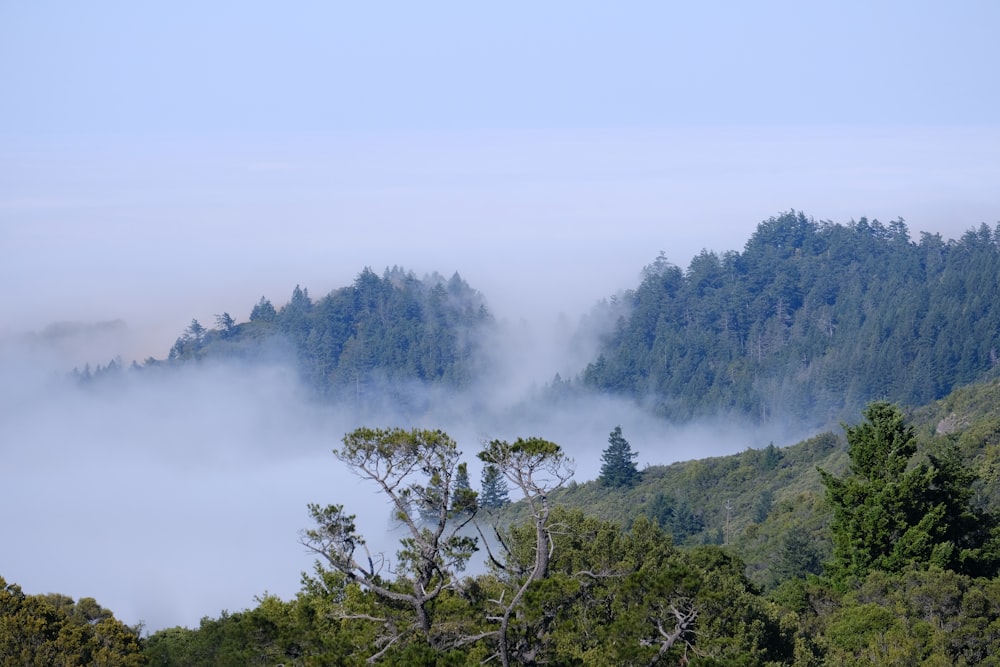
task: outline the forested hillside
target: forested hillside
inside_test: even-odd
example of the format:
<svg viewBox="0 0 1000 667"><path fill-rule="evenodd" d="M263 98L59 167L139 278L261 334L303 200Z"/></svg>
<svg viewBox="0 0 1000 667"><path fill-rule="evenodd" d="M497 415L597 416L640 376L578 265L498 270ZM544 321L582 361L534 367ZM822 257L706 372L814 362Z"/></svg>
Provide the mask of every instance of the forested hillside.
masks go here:
<svg viewBox="0 0 1000 667"><path fill-rule="evenodd" d="M573 485L554 494L557 502L591 515L628 525L641 513L671 534L677 545L729 544L745 559L751 580L767 589L789 576L821 571L822 562L828 559L834 547L827 529L832 512L825 502L820 469L839 474L847 470L849 460L843 430L838 428L787 447L770 446L729 456L713 457L645 468L634 483L609 489L597 480ZM947 451L975 474L968 484L976 507L989 512L1000 512L1000 380L963 386L944 398L914 410L908 418L914 429L915 460L926 461ZM640 454L655 444L634 443Z"/></svg>
<svg viewBox="0 0 1000 667"><path fill-rule="evenodd" d="M168 361L178 363L195 360L232 358L255 360L286 354L295 359L304 381L322 397L344 396L364 400L368 395L393 391L393 383L416 381L460 387L469 383L479 369L479 328L493 322L482 297L456 274L447 280L436 274L420 280L411 272L396 267L386 270L382 277L365 268L351 286L337 289L314 302L306 289L296 286L289 301L278 309L264 297L253 307L247 322L237 323L227 312L217 317L216 327L209 329L194 320L170 351Z"/></svg>
<svg viewBox="0 0 1000 667"><path fill-rule="evenodd" d="M924 233L913 242L902 219L886 225L863 218L847 225L815 221L793 211L761 223L742 252L701 252L684 271L661 257L646 269L642 283L606 308L602 316L618 318L612 334L605 339L599 357L582 372L586 386L647 400L659 414L675 420L732 411L762 420L792 417L813 425L830 425L855 413L870 400L883 397L907 405L922 405L995 370L1000 362L1000 227L992 231L985 225L947 243L937 234Z"/></svg>

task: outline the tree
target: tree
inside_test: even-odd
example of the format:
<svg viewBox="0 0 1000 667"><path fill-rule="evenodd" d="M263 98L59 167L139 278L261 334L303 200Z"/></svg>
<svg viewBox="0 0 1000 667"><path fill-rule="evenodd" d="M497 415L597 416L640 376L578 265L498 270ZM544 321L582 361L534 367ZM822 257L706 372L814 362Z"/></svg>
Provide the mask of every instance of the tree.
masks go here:
<svg viewBox="0 0 1000 667"><path fill-rule="evenodd" d="M463 502L468 502L469 497L474 497L468 474L468 468L466 463L463 462L458 465L454 483L455 491L453 499L453 510L463 512L473 509L462 505Z"/></svg>
<svg viewBox="0 0 1000 667"><path fill-rule="evenodd" d="M52 665L93 665L97 667L139 667L149 663L143 653L138 630L124 625L91 598L83 598L77 604L69 597L57 594L41 595L25 595L17 584L9 584L0 576L0 665L24 667L48 667Z"/></svg>
<svg viewBox="0 0 1000 667"><path fill-rule="evenodd" d="M225 312L221 315L215 315L217 329L221 332L223 338L227 338L232 335L235 330L236 326L235 322L228 312Z"/></svg>
<svg viewBox="0 0 1000 667"><path fill-rule="evenodd" d="M205 327L199 323L197 319L192 319L190 325L185 331L185 336L197 344L201 344L204 340L205 335L207 331Z"/></svg>
<svg viewBox="0 0 1000 667"><path fill-rule="evenodd" d="M744 563L717 547L674 549L670 536L645 517L639 516L627 532L617 523L583 515L581 511L555 507L551 513L553 548L546 578L530 586L512 624L508 638L515 664L604 665L668 665L691 664L720 665L766 665L791 664L791 633L781 627L776 611L761 599L746 578ZM530 551L534 538L530 524L513 529L513 554ZM516 556L509 565L517 567Z"/></svg>
<svg viewBox="0 0 1000 667"><path fill-rule="evenodd" d="M532 646L513 641L510 634L511 621L530 586L541 581L547 576L554 546L553 527L550 522L551 507L548 497L551 492L563 486L573 474L572 461L565 456L558 444L539 438L518 438L513 444L499 440L492 440L477 456L486 464L494 466L510 482L521 491L530 516L534 538L532 546L522 559L512 550L510 537L494 526L495 533L510 557L505 564L490 551L490 560L505 576L504 582L511 592L509 597L502 595L492 602L498 606L497 654L503 667L516 663L525 664L525 653L533 650Z"/></svg>
<svg viewBox="0 0 1000 667"><path fill-rule="evenodd" d="M177 339L169 354L169 359L174 360L182 360L188 358L199 358L203 346L204 346L207 329L199 323L197 319L192 319L190 324L184 331L181 337Z"/></svg>
<svg viewBox="0 0 1000 667"><path fill-rule="evenodd" d="M317 527L303 532L300 542L322 559L316 566L321 580L333 573L335 585L354 584L374 594L381 603L376 614L365 612L362 616L383 626L374 659L415 631L430 648L445 648L455 637L453 629L434 626L435 602L445 591L457 586L457 576L476 549L476 539L463 534L463 529L472 519L476 505L476 493L456 486L460 453L455 442L441 430L358 429L344 436L342 448L334 450L334 455L362 478L375 483L390 502L405 533L395 566L390 569L386 554L372 554L354 524L355 515L347 514L342 505L308 505ZM385 576L391 572L398 577L394 583ZM433 514L435 521L420 520Z"/></svg>
<svg viewBox="0 0 1000 667"><path fill-rule="evenodd" d="M638 481L639 473L634 460L639 454L632 452L629 442L623 438L621 426L616 426L609 436L609 445L602 454L602 465L599 480L603 485L615 488L630 487Z"/></svg>
<svg viewBox="0 0 1000 667"><path fill-rule="evenodd" d="M856 577L861 579L873 570L899 572L912 565L924 567L931 564L946 569L991 575L996 573L995 544L994 520L986 515L976 516L970 506L972 473L960 463L955 455L931 456L928 461L912 465L910 460L916 453L915 433L898 407L880 400L869 405L864 412L865 422L846 429L850 462L848 475L840 479L820 469L828 500L833 509L831 528L834 545L833 561L828 568L836 578Z"/></svg>
<svg viewBox="0 0 1000 667"><path fill-rule="evenodd" d="M506 480L497 466L488 464L483 467L481 482L481 492L479 498L480 507L487 509L498 509L509 503L509 488Z"/></svg>
<svg viewBox="0 0 1000 667"><path fill-rule="evenodd" d="M273 322L277 316L277 312L271 302L263 296L253 308L249 318L250 322Z"/></svg>

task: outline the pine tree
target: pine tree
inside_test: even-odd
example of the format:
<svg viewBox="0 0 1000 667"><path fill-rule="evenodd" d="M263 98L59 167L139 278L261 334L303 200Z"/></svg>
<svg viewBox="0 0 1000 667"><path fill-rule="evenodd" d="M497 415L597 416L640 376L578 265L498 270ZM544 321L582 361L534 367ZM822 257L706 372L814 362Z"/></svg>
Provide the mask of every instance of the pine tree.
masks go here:
<svg viewBox="0 0 1000 667"><path fill-rule="evenodd" d="M249 318L250 322L271 322L275 320L277 316L277 312L271 302L263 296L262 296L259 302L253 308Z"/></svg>
<svg viewBox="0 0 1000 667"><path fill-rule="evenodd" d="M479 503L481 507L488 509L497 509L506 505L509 501L508 494L509 490L507 482L500 470L495 465L487 464L483 469L481 481L481 493Z"/></svg>
<svg viewBox="0 0 1000 667"><path fill-rule="evenodd" d="M639 472L634 461L638 454L633 452L628 441L624 439L620 426L616 426L609 436L609 445L602 455L602 465L599 480L603 485L616 488L632 486L639 479Z"/></svg>
<svg viewBox="0 0 1000 667"><path fill-rule="evenodd" d="M841 478L819 469L833 513L831 528L834 545L833 559L827 568L836 578L863 577L873 570L900 572L909 567L929 565L980 576L992 576L997 572L995 522L992 516L975 512L971 506L974 473L962 464L955 452L946 447L939 456L930 455L927 462L910 465L917 450L915 429L907 423L901 410L892 403L881 401L870 404L863 413L866 421L846 429L850 461L849 474Z"/></svg>
<svg viewBox="0 0 1000 667"><path fill-rule="evenodd" d="M452 495L452 512L458 512L473 511L476 507L476 494L472 491L468 473L467 464L463 462L458 465Z"/></svg>

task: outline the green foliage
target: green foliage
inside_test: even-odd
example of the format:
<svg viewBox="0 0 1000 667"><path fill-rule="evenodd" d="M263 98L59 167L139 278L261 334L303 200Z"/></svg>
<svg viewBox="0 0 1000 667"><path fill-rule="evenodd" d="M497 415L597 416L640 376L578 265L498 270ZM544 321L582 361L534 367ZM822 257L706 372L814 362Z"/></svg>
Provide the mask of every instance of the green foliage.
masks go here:
<svg viewBox="0 0 1000 667"><path fill-rule="evenodd" d="M529 583L518 614L513 616L506 635L510 646L509 664L604 664L613 665L677 664L685 659L702 660L704 664L736 664L763 665L789 657L793 646L789 633L782 628L772 609L758 597L744 576L741 563L715 548L702 548L691 552L675 549L668 535L651 522L640 517L627 532L615 524L579 513L555 508L550 516L553 526L550 568L544 578ZM513 528L509 534L511 553L505 571L517 569L525 564L522 555L533 550L535 530L530 523Z"/></svg>
<svg viewBox="0 0 1000 667"><path fill-rule="evenodd" d="M91 598L84 598L75 603L72 599L58 594L38 595L25 595L17 584L9 584L0 576L0 667L49 667L53 666L74 667L139 667L149 664L143 652L138 630L129 627L116 620L110 611L102 608Z"/></svg>
<svg viewBox="0 0 1000 667"><path fill-rule="evenodd" d="M422 405L411 405L413 392L403 390L406 380L457 387L468 385L484 361L478 347L478 331L493 324L482 297L456 274L448 281L435 273L419 281L413 274L394 267L380 277L367 268L360 273L352 286L335 290L315 301L306 289L296 285L288 302L277 310L265 296L253 307L248 323L237 324L227 313L217 317L217 328L207 329L195 321L174 344L167 358L175 363L207 359L269 360L285 350L295 356L301 375L318 396L351 400L360 405L376 404L387 392L399 408L421 410Z"/></svg>
<svg viewBox="0 0 1000 667"><path fill-rule="evenodd" d="M629 487L635 484L639 477L639 473L634 461L639 455L633 452L627 440L623 437L621 427L617 425L608 437L609 446L602 453L602 465L599 480L603 485L615 488Z"/></svg>
<svg viewBox="0 0 1000 667"><path fill-rule="evenodd" d="M911 242L902 219L886 225L864 218L846 225L817 222L793 211L762 222L743 250L719 255L703 250L684 272L661 256L646 270L642 282L598 314L616 324L581 377L588 386L650 401L662 415L677 420L729 411L763 421L797 417L823 429L860 411L871 399L882 398L916 406L944 396L955 387L995 373L1000 357L1000 235L983 226L952 242L926 233L918 243Z"/></svg>
<svg viewBox="0 0 1000 667"><path fill-rule="evenodd" d="M1000 647L1000 605L997 601L998 580L975 579L952 571L933 569L910 569L897 573L874 571L843 595L831 594L820 580L814 580L803 588L805 604L800 606L800 632L809 633L812 656L826 665L852 666L857 664L959 666L1000 664L997 651Z"/></svg>
<svg viewBox="0 0 1000 667"><path fill-rule="evenodd" d="M205 620L197 630L172 629L150 636L145 653L161 665L285 664L290 665L362 665L371 659L385 665L656 664L795 666L845 665L991 665L1000 657L1000 581L985 554L992 533L972 508L974 480L955 443L961 433L933 438L926 425L911 426L894 405L879 402L868 407L863 423L846 428L848 445L827 433L787 448L770 447L731 456L647 469L635 486L610 495L598 481L566 487L568 463L559 445L540 438L490 442L478 456L522 492L524 500L502 514L520 517L512 526L495 526L498 539L489 572L459 579L442 559L421 586L416 536L403 541L413 563L390 572L366 572L349 560L364 544L341 506L313 507L318 524L311 538L325 540L326 554L340 554L351 567L319 566L293 602L264 597L257 609ZM378 484L404 515L422 498L441 503L448 522L463 514L446 497L446 489L458 489L460 464L448 464L457 446L440 431L360 429L346 436L337 456ZM903 557L887 564L825 578L817 575L832 546L829 531L844 529L820 493L832 482L865 486L858 498L882 497L892 517L908 504L921 510L897 541ZM667 524L686 506L700 509L704 528L677 545ZM699 544L721 531L725 508L717 499L730 498L732 535L726 547ZM766 517L754 513L754 501L770 495ZM418 590L436 590L420 608ZM820 475L817 464L844 476ZM594 516L594 511L617 515L617 521ZM770 589L763 596L754 581Z"/></svg>
<svg viewBox="0 0 1000 667"><path fill-rule="evenodd" d="M831 528L835 547L830 570L837 579L862 578L874 570L898 572L912 565L929 565L957 571L996 573L996 562L991 553L983 550L991 536L979 527L993 525L992 517L975 515L970 507L972 474L958 459L956 453L947 451L938 456L930 455L928 463L909 465L916 451L915 433L898 407L885 402L874 402L864 412L865 422L846 429L851 462L848 476L839 478L821 471L828 498L834 512Z"/></svg>
<svg viewBox="0 0 1000 667"><path fill-rule="evenodd" d="M702 532L706 526L700 516L694 512L686 501L675 502L667 495L661 492L655 495L647 510L647 516L669 532L677 543L683 542L692 536Z"/></svg>
<svg viewBox="0 0 1000 667"><path fill-rule="evenodd" d="M509 487L498 467L491 464L485 464L482 469L481 490L479 497L480 506L485 509L500 509L509 503Z"/></svg>
<svg viewBox="0 0 1000 667"><path fill-rule="evenodd" d="M479 504L478 494L472 490L468 474L467 464L463 462L458 465L455 478L454 489L452 493L452 505L451 510L453 513L474 512Z"/></svg>
<svg viewBox="0 0 1000 667"><path fill-rule="evenodd" d="M256 608L234 613L223 612L217 619L203 618L197 629L174 627L156 632L147 639L145 653L151 665L159 667L241 667L248 665L361 665L364 661L352 631L330 615L335 609L325 597L315 592L303 592L296 599L286 602L269 595L258 598Z"/></svg>

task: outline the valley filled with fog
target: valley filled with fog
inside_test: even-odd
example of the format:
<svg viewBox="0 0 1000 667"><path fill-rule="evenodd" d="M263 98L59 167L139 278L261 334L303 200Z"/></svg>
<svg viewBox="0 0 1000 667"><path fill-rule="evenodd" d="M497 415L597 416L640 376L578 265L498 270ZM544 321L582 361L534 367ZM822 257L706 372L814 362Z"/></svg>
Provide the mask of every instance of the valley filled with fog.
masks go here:
<svg viewBox="0 0 1000 667"><path fill-rule="evenodd" d="M312 558L298 542L298 532L308 526L307 502L341 503L358 516L358 525L374 549L395 553L389 507L373 486L355 477L330 453L345 433L359 426L441 428L455 438L469 463L473 487L477 489L481 470L475 454L487 440L537 436L559 443L575 461L577 482L596 479L609 432L619 424L639 455L639 466L738 452L750 447L789 443L798 433L753 430L730 420L673 427L626 400L591 395L547 402L539 388L580 360L572 358L566 332L537 331L522 323L501 331L492 347L496 370L461 392L415 385L406 391L431 393L421 403L430 407L423 415L401 415L389 406L359 410L350 401L319 402L301 386L291 363L242 364L214 362L188 365L160 373L125 371L100 383L80 384L68 372L83 359L99 360L128 336L128 325L66 327L40 335L6 339L0 347L0 440L8 473L0 491L0 520L7 530L0 571L30 591L57 591L75 597L94 597L127 623L144 622L150 631L175 625L196 626L200 617L254 606L254 596L267 592L288 598L299 589L300 572L311 570Z"/></svg>

